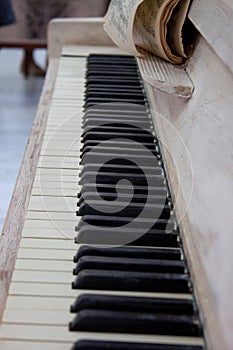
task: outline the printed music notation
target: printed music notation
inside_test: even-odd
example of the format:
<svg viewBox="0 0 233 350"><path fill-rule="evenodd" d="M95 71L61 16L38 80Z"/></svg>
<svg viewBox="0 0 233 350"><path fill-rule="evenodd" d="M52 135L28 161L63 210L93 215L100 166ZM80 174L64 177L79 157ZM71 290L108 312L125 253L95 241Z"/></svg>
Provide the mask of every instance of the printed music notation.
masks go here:
<svg viewBox="0 0 233 350"><path fill-rule="evenodd" d="M112 0L108 11L105 17L104 29L115 43L121 48L131 54L141 57L144 55L142 49L147 51L161 58L174 64L180 64L192 54L192 45L185 45L185 40L182 38L188 33L184 33L184 29L188 11L190 4L190 0Z"/></svg>

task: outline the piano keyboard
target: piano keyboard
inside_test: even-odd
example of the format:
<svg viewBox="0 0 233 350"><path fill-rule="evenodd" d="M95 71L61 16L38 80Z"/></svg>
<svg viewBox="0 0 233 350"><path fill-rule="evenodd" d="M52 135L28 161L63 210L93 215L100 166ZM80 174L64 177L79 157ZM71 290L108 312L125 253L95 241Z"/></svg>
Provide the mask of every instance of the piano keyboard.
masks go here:
<svg viewBox="0 0 233 350"><path fill-rule="evenodd" d="M111 349L116 350L204 350L204 342L200 322L190 279L173 213L159 148L154 131L147 100L134 58L127 56L91 55L80 57L62 56L60 63L38 165L14 271L0 331L0 349L5 350L25 350L30 349L58 350L62 349L83 350Z"/></svg>

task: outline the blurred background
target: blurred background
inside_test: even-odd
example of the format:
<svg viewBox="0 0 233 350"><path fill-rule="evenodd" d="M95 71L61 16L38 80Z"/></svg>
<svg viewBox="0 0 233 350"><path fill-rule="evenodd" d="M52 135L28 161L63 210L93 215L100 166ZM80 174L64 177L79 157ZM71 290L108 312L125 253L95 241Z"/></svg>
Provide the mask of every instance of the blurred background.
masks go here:
<svg viewBox="0 0 233 350"><path fill-rule="evenodd" d="M43 85L47 62L46 41L47 26L50 19L54 18L81 17L101 17L106 13L110 0L0 0L0 232L1 232L7 210L24 152L25 148L35 115L36 110Z"/></svg>

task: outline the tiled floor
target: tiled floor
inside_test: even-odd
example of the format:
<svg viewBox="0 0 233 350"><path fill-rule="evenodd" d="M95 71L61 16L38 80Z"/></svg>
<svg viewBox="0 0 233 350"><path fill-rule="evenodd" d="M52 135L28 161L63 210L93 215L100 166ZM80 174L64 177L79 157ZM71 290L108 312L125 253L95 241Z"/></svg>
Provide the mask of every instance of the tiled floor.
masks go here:
<svg viewBox="0 0 233 350"><path fill-rule="evenodd" d="M44 79L40 77L30 77L25 79L19 71L19 67L22 54L22 50L18 49L4 49L0 51L0 233L3 224L18 172L34 117L43 84ZM45 59L45 50L36 50L36 60L42 65L44 65Z"/></svg>

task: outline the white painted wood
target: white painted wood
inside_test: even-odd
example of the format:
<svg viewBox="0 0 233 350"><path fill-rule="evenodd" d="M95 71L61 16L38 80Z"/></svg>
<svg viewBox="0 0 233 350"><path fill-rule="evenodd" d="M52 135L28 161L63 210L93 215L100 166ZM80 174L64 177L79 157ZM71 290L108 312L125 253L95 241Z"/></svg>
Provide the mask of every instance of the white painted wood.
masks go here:
<svg viewBox="0 0 233 350"><path fill-rule="evenodd" d="M233 38L232 34L233 30L233 6L231 0L194 0L192 4L189 14L190 19L201 34L216 52L223 62L227 65L229 69L233 72L232 51L233 53Z"/></svg>
<svg viewBox="0 0 233 350"><path fill-rule="evenodd" d="M179 67L175 66L168 62L166 62L158 57L147 52L143 50L144 58L137 58L137 60L143 80L158 89L169 94L173 94L182 98L189 99L192 95L194 88L193 84L189 77L184 68Z"/></svg>
<svg viewBox="0 0 233 350"><path fill-rule="evenodd" d="M111 40L103 30L103 18L77 18L75 19L65 19L60 20L58 19L54 20L49 23L48 32L48 43L49 57L58 57L61 53L62 47L65 45L77 45L75 44L84 45L94 45L92 46L102 45L109 46L107 45L115 46Z"/></svg>
<svg viewBox="0 0 233 350"><path fill-rule="evenodd" d="M179 221L185 249L194 282L195 290L202 314L204 326L210 348L216 350L220 349L228 350L232 349L233 337L232 329L233 321L233 308L232 299L233 289L232 268L233 264L232 255L232 219L231 208L233 187L232 186L232 149L232 139L233 121L232 117L233 103L233 74L222 62L203 38L200 38L196 47L193 58L189 61L188 72L195 86L195 91L188 103L147 86L155 111L154 116L173 196L176 200L175 211Z"/></svg>

